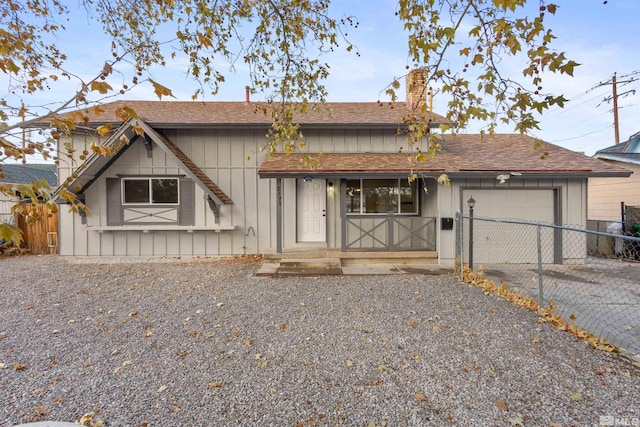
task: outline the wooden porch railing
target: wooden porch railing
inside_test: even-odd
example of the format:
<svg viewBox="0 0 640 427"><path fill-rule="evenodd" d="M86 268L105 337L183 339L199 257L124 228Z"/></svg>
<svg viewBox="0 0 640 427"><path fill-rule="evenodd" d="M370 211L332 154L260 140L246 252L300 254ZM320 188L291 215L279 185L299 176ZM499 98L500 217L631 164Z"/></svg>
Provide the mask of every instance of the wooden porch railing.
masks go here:
<svg viewBox="0 0 640 427"><path fill-rule="evenodd" d="M421 217L387 214L389 215L347 215L342 222L342 251L365 250L407 251L414 250L436 250L436 218L430 217Z"/></svg>

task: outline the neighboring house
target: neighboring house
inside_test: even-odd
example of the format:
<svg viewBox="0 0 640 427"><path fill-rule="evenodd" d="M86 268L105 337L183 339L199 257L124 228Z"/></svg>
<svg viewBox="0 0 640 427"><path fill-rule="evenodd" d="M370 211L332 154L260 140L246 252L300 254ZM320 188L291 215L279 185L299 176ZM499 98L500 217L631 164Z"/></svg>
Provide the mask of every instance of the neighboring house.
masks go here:
<svg viewBox="0 0 640 427"><path fill-rule="evenodd" d="M51 188L54 189L58 186L55 164L32 164L4 164L0 165L0 169L4 172L5 177L0 179L0 184L9 184L13 187L17 184L25 184L43 179L46 180ZM11 209L16 203L21 201L14 188L11 196L0 191L0 222L7 221L11 218Z"/></svg>
<svg viewBox="0 0 640 427"><path fill-rule="evenodd" d="M596 152L594 157L602 160L612 165L622 167L634 173L629 177L620 177L613 179L590 178L588 196L588 216L590 220L616 221L621 217L621 202L630 206L640 206L640 131L630 137L627 142L605 148Z"/></svg>
<svg viewBox="0 0 640 427"><path fill-rule="evenodd" d="M411 99L406 103L330 103L316 111L296 117L305 138L304 153L266 155L261 151L272 117L260 111L270 105L245 102L167 102L121 101L103 105L104 114L89 118L94 125L112 123L115 131L101 142L109 147L124 139L130 142L113 157L89 156L85 168L73 170L61 163L59 171L62 182L70 176L68 189L78 195L92 212L88 217L73 215L61 206L59 254L79 256L208 256L326 249L383 253L412 250L429 251L443 264L452 265L455 259L455 213L467 209L467 201L472 195L476 202L475 215L514 218L580 226L586 226L587 179L591 177L628 177L628 171L550 144L536 151L533 138L519 135L499 135L492 137L476 135L442 136L440 154L424 163L416 163L407 151L406 137L398 133L405 116L411 112ZM135 110L140 119L121 123L113 112L125 104ZM78 135L72 141L77 154L89 149L95 135ZM529 245L520 236L508 235L499 244L505 247ZM303 155L320 156L320 163L313 170L302 162ZM584 257L584 253L560 253L552 261ZM435 180L445 172L451 180L450 186L439 184ZM434 126L445 121L441 116L430 114ZM490 254L492 241L478 247ZM137 136L132 127L144 130L144 137ZM418 173L418 179L408 182L409 173ZM530 262L529 255L523 255L522 261Z"/></svg>

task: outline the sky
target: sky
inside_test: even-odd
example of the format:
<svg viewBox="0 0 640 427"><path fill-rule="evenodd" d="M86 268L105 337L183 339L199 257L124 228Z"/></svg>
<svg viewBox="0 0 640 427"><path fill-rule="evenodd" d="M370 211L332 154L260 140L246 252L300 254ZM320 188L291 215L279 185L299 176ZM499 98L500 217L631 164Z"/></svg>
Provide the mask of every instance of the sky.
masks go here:
<svg viewBox="0 0 640 427"><path fill-rule="evenodd" d="M559 6L555 15L548 15L545 21L557 37L551 46L582 65L575 69L574 78L550 74L544 74L545 90L557 94L561 93L569 100L564 109L555 107L541 115L540 129L531 134L550 143L590 155L615 143L613 105L603 99L612 96L611 76L617 72L618 88L619 135L622 143L640 129L640 0L554 0ZM407 57L407 36L395 15L397 0L333 0L331 6L337 16L345 14L355 16L359 23L358 28L349 30L348 36L359 52L360 56L341 51L321 57L330 64L330 77L325 83L329 92L328 101L360 102L385 100L384 91L393 78L405 75L407 65L412 66ZM80 75L89 78L97 73L105 59L109 57L109 40L102 34L98 24L90 22L80 10L69 16L68 31L59 38L58 46L69 55L68 65ZM154 80L171 88L176 100L190 100L197 86L184 75L185 61L175 60L164 67L151 70ZM207 95L204 99L208 101L244 101L246 85L250 84L248 70L238 63L234 72L229 71L229 63L220 66L227 79L216 96ZM67 98L75 90L71 83L62 82L36 100L25 98L24 102L54 102ZM157 100L150 85L143 85L127 93L123 99ZM443 112L447 101L442 95L434 97L434 112ZM483 124L475 122L464 133L477 133ZM516 79L521 76L517 68L504 64ZM500 126L499 133L514 133L513 126ZM264 100L264 94L252 94L252 101ZM0 88L4 88L4 76L0 74ZM536 11L538 3L530 0ZM397 93L404 94L404 86Z"/></svg>

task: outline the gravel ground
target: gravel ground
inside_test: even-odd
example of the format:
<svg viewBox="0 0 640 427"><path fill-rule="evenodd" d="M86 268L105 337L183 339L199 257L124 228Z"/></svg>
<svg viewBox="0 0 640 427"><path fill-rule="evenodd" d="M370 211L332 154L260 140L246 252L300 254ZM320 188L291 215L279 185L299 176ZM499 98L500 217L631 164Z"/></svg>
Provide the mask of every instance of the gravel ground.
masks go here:
<svg viewBox="0 0 640 427"><path fill-rule="evenodd" d="M105 426L216 426L237 425L318 426L322 425L377 426L569 426L598 425L601 416L640 418L640 374L627 359L594 350L568 334L538 322L535 315L447 276L402 275L269 278L252 276L259 264L253 260L173 260L138 262L75 262L52 255L0 259L0 364L0 427L43 420L74 421L92 410Z"/></svg>

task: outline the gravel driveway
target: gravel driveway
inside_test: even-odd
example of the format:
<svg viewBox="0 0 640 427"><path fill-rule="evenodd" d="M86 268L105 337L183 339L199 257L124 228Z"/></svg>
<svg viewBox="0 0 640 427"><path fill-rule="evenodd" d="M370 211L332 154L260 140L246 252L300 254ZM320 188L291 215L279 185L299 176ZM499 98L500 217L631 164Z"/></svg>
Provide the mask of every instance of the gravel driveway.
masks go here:
<svg viewBox="0 0 640 427"><path fill-rule="evenodd" d="M596 351L568 334L538 322L535 315L459 282L454 277L415 275L294 277L285 278L253 277L258 264L251 260L155 260L144 262L76 262L52 255L0 259L0 378L0 427L41 420L74 421L92 410L105 426L224 426L231 425L324 426L424 426L587 426L611 420L599 417L640 418L640 373L626 359Z"/></svg>

